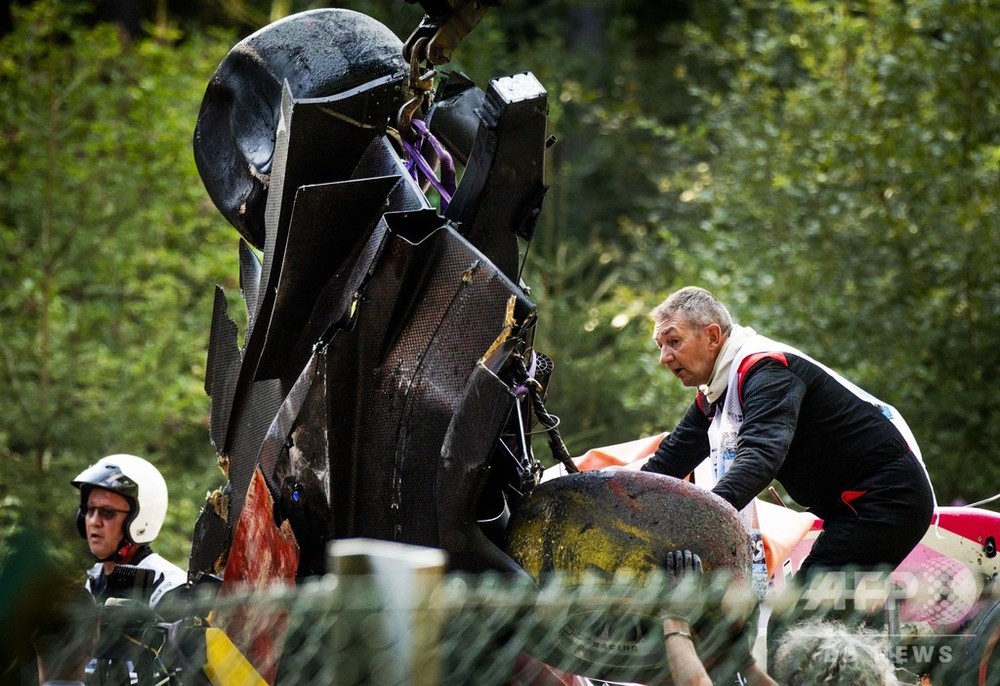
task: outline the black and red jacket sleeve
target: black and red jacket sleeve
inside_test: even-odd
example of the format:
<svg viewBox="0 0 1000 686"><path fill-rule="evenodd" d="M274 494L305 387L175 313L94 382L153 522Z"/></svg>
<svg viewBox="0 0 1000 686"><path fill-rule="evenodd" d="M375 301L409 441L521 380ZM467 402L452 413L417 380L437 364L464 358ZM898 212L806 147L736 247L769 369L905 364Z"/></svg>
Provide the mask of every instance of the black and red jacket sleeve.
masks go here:
<svg viewBox="0 0 1000 686"><path fill-rule="evenodd" d="M707 408L704 404L704 397L700 403L698 399L690 406L684 416L673 431L664 437L653 456L643 465L642 470L663 474L677 478L685 478L702 461L709 456L709 445L707 431L710 421L706 413Z"/></svg>

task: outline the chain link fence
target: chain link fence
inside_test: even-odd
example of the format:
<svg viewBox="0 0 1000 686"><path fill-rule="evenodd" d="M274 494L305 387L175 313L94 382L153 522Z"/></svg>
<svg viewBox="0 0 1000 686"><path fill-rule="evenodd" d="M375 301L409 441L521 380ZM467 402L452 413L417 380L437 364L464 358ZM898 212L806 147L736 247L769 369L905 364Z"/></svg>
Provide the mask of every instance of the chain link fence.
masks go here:
<svg viewBox="0 0 1000 686"><path fill-rule="evenodd" d="M375 541L352 541L331 556L331 573L321 578L251 590L231 590L204 584L185 597L165 598L154 613L140 600L112 599L100 608L100 637L86 671L88 684L301 684L305 685L639 683L672 683L664 644L662 618L679 616L689 623L698 655L716 684L739 684L750 655L764 666L789 627L804 621L834 620L854 630L866 624L863 640L892 662L900 683L918 684L923 673L936 685L999 683L992 654L1000 634L997 606L992 596L982 598L977 612L955 632L923 632L900 625L893 610L901 588L886 575L831 573L802 588L774 589L761 604L747 586L720 572L678 578L665 574L571 579L552 577L538 584L527 578L446 573L443 552ZM73 610L41 646L51 664L68 664L87 641L97 615ZM829 642L810 656L817 669L825 661L862 659ZM9 683L39 683L32 665L23 665Z"/></svg>

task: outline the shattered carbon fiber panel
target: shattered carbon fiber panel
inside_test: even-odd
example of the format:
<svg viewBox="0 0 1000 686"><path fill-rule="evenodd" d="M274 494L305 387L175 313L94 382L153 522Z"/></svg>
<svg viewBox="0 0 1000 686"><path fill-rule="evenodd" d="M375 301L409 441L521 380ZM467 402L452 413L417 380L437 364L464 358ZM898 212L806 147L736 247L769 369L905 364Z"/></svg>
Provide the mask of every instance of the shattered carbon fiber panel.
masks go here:
<svg viewBox="0 0 1000 686"><path fill-rule="evenodd" d="M297 102L286 87L282 92L281 113L276 134L273 167L264 219L265 227L264 259L258 298L258 309L251 317L255 324L248 332L243 365L243 376L257 380L274 376L272 366L266 363L259 369L267 335L260 327L269 324L281 275L296 195L303 186L332 183L347 180L380 131L368 122L371 100L392 102L399 85L386 77L339 95ZM315 221L292 232L292 246L301 245L316 237ZM354 244L350 239L359 231L346 220L333 230L347 233L346 239L338 242L341 249ZM326 211L352 214L356 211L349 204L327 205ZM339 253L327 253L327 259L337 264L345 256ZM292 299L303 297L299 292L287 296Z"/></svg>
<svg viewBox="0 0 1000 686"><path fill-rule="evenodd" d="M435 490L438 515L439 545L449 551L453 566L470 571L496 570L522 575L524 570L501 548L505 544L508 509L505 504L502 486L510 481L505 478L505 465L496 453L507 450L503 435L512 413L517 411L511 388L498 374L509 356L516 353L516 341L508 341L477 364L462 393L445 435L436 476ZM479 502L479 512L469 511L469 502Z"/></svg>
<svg viewBox="0 0 1000 686"><path fill-rule="evenodd" d="M211 411L211 438L213 444L220 452L226 443L241 358L237 337L238 337L237 325L229 318L227 301L223 289L215 287L213 314L206 366L205 391L213 399Z"/></svg>

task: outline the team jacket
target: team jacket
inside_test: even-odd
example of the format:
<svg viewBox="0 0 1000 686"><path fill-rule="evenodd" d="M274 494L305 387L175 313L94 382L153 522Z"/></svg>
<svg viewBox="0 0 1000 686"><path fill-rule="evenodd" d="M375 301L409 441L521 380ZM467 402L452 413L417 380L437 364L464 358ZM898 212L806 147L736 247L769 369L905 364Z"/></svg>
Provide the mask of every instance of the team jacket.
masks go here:
<svg viewBox="0 0 1000 686"><path fill-rule="evenodd" d="M877 406L863 400L818 365L804 357L785 352L779 355L756 355L742 371L736 390L739 394L744 418L737 435L736 457L729 469L712 490L740 510L777 478L795 501L826 520L835 514L842 493L889 462L909 452L903 435ZM642 469L682 479L710 454L708 430L714 416L726 403L726 394L709 406L700 394L672 433L668 434Z"/></svg>

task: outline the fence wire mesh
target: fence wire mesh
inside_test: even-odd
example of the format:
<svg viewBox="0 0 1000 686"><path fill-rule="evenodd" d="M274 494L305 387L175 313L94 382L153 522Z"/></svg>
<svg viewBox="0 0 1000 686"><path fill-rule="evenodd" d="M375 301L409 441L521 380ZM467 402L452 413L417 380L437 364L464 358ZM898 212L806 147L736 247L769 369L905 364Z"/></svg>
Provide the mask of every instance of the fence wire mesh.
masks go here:
<svg viewBox="0 0 1000 686"><path fill-rule="evenodd" d="M541 583L491 574L443 574L439 568L385 567L335 574L294 584L239 590L200 587L190 594L164 599L153 613L142 601L113 598L100 607L100 641L90 652L85 678L88 684L388 684L673 684L661 626L664 617L683 618L690 626L698 656L716 684L741 684L751 654L761 667L773 668L774 650L789 628L803 622L840 622L891 664L899 683L965 684L996 683L978 678L984 658L991 666L998 628L996 602L984 597L976 616L955 632L923 632L899 624L893 613L895 586L853 576L826 576L806 587L774 590L761 604L745 584L724 573L681 578L653 573L643 578L550 578ZM60 628L34 643L50 664L70 664L95 626L96 615L73 610ZM827 635L808 658L817 674L836 661L857 662L863 658ZM22 665L8 683L40 683L31 665Z"/></svg>

